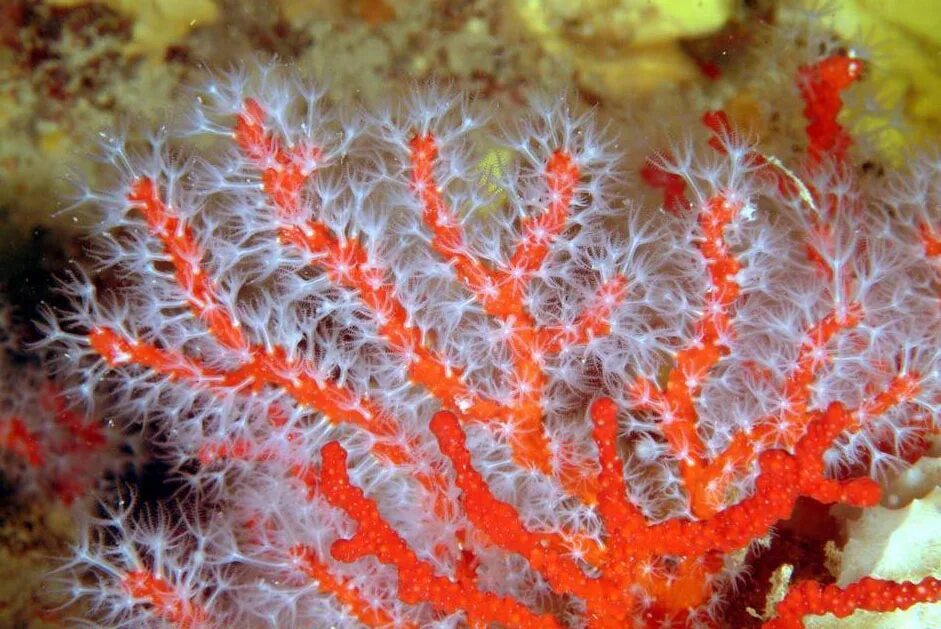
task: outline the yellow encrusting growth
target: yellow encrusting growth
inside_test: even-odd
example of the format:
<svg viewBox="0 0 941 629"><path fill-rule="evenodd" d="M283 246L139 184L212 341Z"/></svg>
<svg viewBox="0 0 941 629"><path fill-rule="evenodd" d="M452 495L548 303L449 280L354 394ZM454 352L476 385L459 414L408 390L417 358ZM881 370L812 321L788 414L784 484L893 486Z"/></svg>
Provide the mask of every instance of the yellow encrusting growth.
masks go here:
<svg viewBox="0 0 941 629"><path fill-rule="evenodd" d="M160 61L169 47L183 40L193 28L214 23L219 19L220 12L215 0L94 0L99 4L104 5L133 20L131 43L125 49L126 54L144 56L156 62ZM88 3L87 0L48 0L49 4L62 7L71 7Z"/></svg>

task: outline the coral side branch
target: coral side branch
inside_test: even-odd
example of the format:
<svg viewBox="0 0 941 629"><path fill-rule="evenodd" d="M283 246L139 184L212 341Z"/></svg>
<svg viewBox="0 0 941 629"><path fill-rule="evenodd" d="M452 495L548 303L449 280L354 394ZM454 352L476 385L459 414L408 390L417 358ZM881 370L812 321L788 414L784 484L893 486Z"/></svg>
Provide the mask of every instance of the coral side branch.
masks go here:
<svg viewBox="0 0 941 629"><path fill-rule="evenodd" d="M30 466L39 467L43 465L46 456L37 435L29 431L23 420L17 417L7 417L0 420L0 447L24 459Z"/></svg>
<svg viewBox="0 0 941 629"><path fill-rule="evenodd" d="M776 617L762 626L766 629L798 629L803 626L802 619L805 615L832 614L838 618L846 618L856 611L888 612L908 608L916 604L941 601L941 580L928 577L917 583L909 582L898 583L869 577L865 577L854 583L845 587L830 584L825 586L813 581L803 581L792 587L776 608Z"/></svg>
<svg viewBox="0 0 941 629"><path fill-rule="evenodd" d="M318 559L315 551L308 547L302 546L296 546L289 551L292 558L310 578L312 583L321 592L326 595L331 595L346 607L351 615L365 625L372 627L390 626L395 620L381 609L372 608L350 580L336 577L331 573L329 567ZM415 625L409 624L403 625L404 629L413 629Z"/></svg>
<svg viewBox="0 0 941 629"><path fill-rule="evenodd" d="M208 619L206 612L197 605L183 597L174 590L173 586L160 576L141 570L134 570L123 576L124 585L130 597L142 601L152 608L155 615L182 629L197 629L205 626Z"/></svg>
<svg viewBox="0 0 941 629"><path fill-rule="evenodd" d="M325 496L333 505L343 509L356 519L358 526L356 535L352 539L336 541L331 550L333 556L342 561L353 561L365 555L375 555L381 562L395 566L399 575L398 596L407 603L429 602L436 608L449 613L463 611L471 623L484 622L497 622L516 627L554 627L558 626L551 616L534 614L513 600L467 587L465 583L434 574L432 567L418 558L405 543L381 517L374 502L366 498L360 489L352 485L346 472L346 454L337 442L325 446L321 454L323 459L321 481L321 486Z"/></svg>
<svg viewBox="0 0 941 629"><path fill-rule="evenodd" d="M161 200L155 183L152 179L145 177L134 182L128 193L128 200L140 207L151 231L162 243L173 264L177 281L186 294L193 310L206 325L215 338L224 346L233 350L243 350L247 348L247 342L233 313L227 311L219 302L216 289L210 276L201 269L202 252L190 228L185 221L174 215L172 209Z"/></svg>
<svg viewBox="0 0 941 629"><path fill-rule="evenodd" d="M806 132L809 139L808 154L812 162L819 162L825 155L838 161L844 159L851 141L850 136L836 119L842 108L840 93L862 76L864 65L862 61L846 55L834 55L814 64L806 65L799 70L798 84L805 103L804 115L807 120Z"/></svg>

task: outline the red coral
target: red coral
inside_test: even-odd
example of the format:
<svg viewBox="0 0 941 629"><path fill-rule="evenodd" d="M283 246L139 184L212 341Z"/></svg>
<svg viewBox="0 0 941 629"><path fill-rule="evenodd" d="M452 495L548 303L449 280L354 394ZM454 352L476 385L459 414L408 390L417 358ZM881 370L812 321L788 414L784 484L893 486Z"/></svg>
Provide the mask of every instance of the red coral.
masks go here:
<svg viewBox="0 0 941 629"><path fill-rule="evenodd" d="M123 510L105 520L110 532L82 546L74 565L97 574L94 608L116 623L158 620L189 624L421 624L461 620L475 627L718 623L726 590L743 569L741 552L768 534L803 498L866 507L880 500L875 474L908 451L904 446L938 428L938 269L931 259L937 219L853 178L847 134L836 121L842 90L858 76L858 61L836 55L801 69L800 84L809 124L807 158L790 167L740 138L721 111L708 113L712 160L660 161L644 177L665 191L669 214L656 226L614 214L606 202L616 181L610 144L583 118L556 104L522 125L508 143L524 163L507 167L502 215L493 227L474 222L472 210L494 202L472 188L477 178L464 147L480 121L472 109L436 95L366 119L331 121L310 89L267 74L255 90L243 74L210 86L192 117L197 132L220 135L233 145L214 161L184 161L154 138L149 154L134 157L117 141L106 158L121 171L117 189L86 194L107 216L97 252L103 266L128 277L128 289L100 294L80 280L71 285L76 310L50 323L50 338L92 381L110 383L128 414L154 423L170 459L194 487L192 514L174 529L144 530ZM804 613L887 605L887 599L829 587L817 600L808 585L781 604L780 623ZM884 594L903 587L902 607L936 596L932 581L919 590L883 583ZM859 223L863 195L875 205L869 222ZM615 216L627 222L622 235L605 228Z"/></svg>
<svg viewBox="0 0 941 629"><path fill-rule="evenodd" d="M805 103L804 115L808 122L806 129L809 142L808 153L812 162L818 162L824 158L843 161L852 139L837 119L842 107L841 93L862 75L864 65L861 60L847 55L835 55L800 68L798 84Z"/></svg>

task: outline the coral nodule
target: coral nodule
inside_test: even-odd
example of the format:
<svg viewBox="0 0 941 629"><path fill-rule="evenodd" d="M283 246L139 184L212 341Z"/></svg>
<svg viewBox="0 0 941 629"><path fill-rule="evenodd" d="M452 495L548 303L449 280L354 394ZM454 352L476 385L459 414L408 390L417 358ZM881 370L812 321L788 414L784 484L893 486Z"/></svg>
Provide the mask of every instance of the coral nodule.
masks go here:
<svg viewBox="0 0 941 629"><path fill-rule="evenodd" d="M649 212L623 200L628 190L613 135L560 100L534 105L495 138L513 158L482 191L476 165L487 118L473 102L431 89L383 112L340 111L326 106L317 90L275 67L235 72L210 80L184 123L160 130L141 151L108 137L103 158L115 171L110 188L83 190L77 203L93 206L101 217L91 241L96 278L77 275L64 285L73 305L46 318L47 347L56 348L72 396L107 395L110 415L137 425L185 486L172 503L142 514L125 495L93 519L63 572L98 623L125 626L648 626L720 624L729 596L748 570L745 554L791 512L800 497L864 507L879 503L879 475L922 454L926 437L939 429L941 162L921 157L905 171L875 180L855 164L850 135L838 122L842 92L858 79L863 62L842 53L802 65L793 90L807 121L803 149L786 163L737 131L722 112L708 112L699 135L646 165L638 181L664 192L663 204ZM902 608L941 597L939 579L912 584L865 579L844 588L804 580L794 585L766 624L799 627L803 615Z"/></svg>

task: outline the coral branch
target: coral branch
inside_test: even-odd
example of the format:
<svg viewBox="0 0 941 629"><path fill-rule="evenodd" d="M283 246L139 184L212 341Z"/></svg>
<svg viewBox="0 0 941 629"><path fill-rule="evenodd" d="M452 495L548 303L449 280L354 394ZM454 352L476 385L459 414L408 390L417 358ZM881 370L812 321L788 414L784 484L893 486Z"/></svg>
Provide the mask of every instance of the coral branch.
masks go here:
<svg viewBox="0 0 941 629"><path fill-rule="evenodd" d="M645 184L653 188L663 189L663 206L665 210L674 214L678 214L690 208L691 204L686 194L686 181L681 175L671 172L663 167L657 160L648 159L645 163L640 172L641 177ZM672 162L672 157L668 154L662 156L662 162Z"/></svg>
<svg viewBox="0 0 941 629"><path fill-rule="evenodd" d="M423 220L432 233L432 248L453 267L458 277L489 315L504 319L513 317L522 323L531 324L530 318L521 301L515 298L512 284L502 271L488 268L473 255L466 245L463 230L457 218L446 204L443 194L434 174L438 151L437 141L432 135L417 135L410 141L412 169L412 184L424 207Z"/></svg>
<svg viewBox="0 0 941 629"><path fill-rule="evenodd" d="M324 495L331 504L345 511L356 520L358 528L353 538L335 542L330 552L338 560L350 562L368 555L375 555L380 562L396 567L399 574L398 596L404 602L414 604L426 602L440 610L449 613L464 611L469 622L498 622L515 627L558 627L550 615L537 615L511 599L484 592L468 587L468 582L435 575L432 567L418 558L405 542L382 518L374 502L366 498L362 490L352 485L346 471L346 453L338 443L333 442L323 447L321 487Z"/></svg>
<svg viewBox="0 0 941 629"><path fill-rule="evenodd" d="M144 367L171 380L179 380L220 397L234 391L256 391L264 385L277 386L302 406L311 408L321 413L328 422L355 425L378 439L372 450L377 456L391 464L420 464L422 456L414 450L399 444L397 427L384 409L325 378L319 379L310 375L302 366L279 350L269 353L257 348L250 349L252 360L237 370L223 373L207 367L198 361L171 350L124 337L116 331L106 328L97 328L89 334L90 346L111 364L117 366L132 364ZM207 456L214 451L219 456L236 454L235 458L242 458L242 447L235 443L223 444L206 444L210 449L200 454ZM434 487L440 492L439 482L430 482L425 475L419 474L426 487ZM279 412L276 407L271 410L271 421L277 426Z"/></svg>
<svg viewBox="0 0 941 629"><path fill-rule="evenodd" d="M238 321L219 301L216 289L210 275L204 272L201 266L202 252L188 224L175 215L160 197L156 184L152 179L144 177L134 182L128 194L128 200L141 209L151 231L162 243L173 264L177 281L188 297L190 305L216 339L225 347L236 351L245 349L248 345Z"/></svg>
<svg viewBox="0 0 941 629"><path fill-rule="evenodd" d="M394 619L380 608L373 607L362 596L350 579L339 578L332 575L329 569L317 556L315 551L308 547L297 545L290 550L290 557L311 580L313 585L322 593L333 596L343 605L346 610L360 622L371 627L390 626L394 624ZM410 623L396 625L408 629L417 627Z"/></svg>
<svg viewBox="0 0 941 629"><path fill-rule="evenodd" d="M576 186L579 181L581 174L571 155L557 148L550 156L545 166L545 177L550 201L548 207L538 216L524 218L522 224L522 235L508 264L511 276L522 278L515 286L513 301L522 303L524 296L525 281L541 268L550 250L550 246L556 240L567 225Z"/></svg>
<svg viewBox="0 0 941 629"><path fill-rule="evenodd" d="M805 103L804 115L808 122L806 130L809 141L808 155L812 163L819 162L825 155L837 161L843 161L852 139L836 119L842 108L841 92L862 76L864 64L859 60L847 55L838 54L826 58L816 63L803 66L799 71L798 85Z"/></svg>
<svg viewBox="0 0 941 629"><path fill-rule="evenodd" d="M928 577L918 583L908 582L899 583L868 577L864 577L857 582L845 587L834 585L825 585L812 581L803 581L790 589L785 597L776 607L776 617L764 624L764 629L798 629L803 626L802 619L805 615L832 614L838 618L846 618L858 610L881 612L903 610L920 603L941 601L941 580Z"/></svg>
<svg viewBox="0 0 941 629"><path fill-rule="evenodd" d="M155 616L182 629L194 629L204 626L208 620L206 612L197 604L182 597L167 580L160 576L143 570L136 570L127 573L123 578L124 586L131 597L149 606Z"/></svg>
<svg viewBox="0 0 941 629"><path fill-rule="evenodd" d="M0 420L0 448L11 452L21 457L31 466L40 467L44 464L45 456L42 446L37 435L31 434L23 420L17 417L9 417Z"/></svg>

